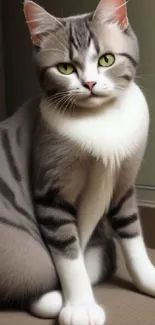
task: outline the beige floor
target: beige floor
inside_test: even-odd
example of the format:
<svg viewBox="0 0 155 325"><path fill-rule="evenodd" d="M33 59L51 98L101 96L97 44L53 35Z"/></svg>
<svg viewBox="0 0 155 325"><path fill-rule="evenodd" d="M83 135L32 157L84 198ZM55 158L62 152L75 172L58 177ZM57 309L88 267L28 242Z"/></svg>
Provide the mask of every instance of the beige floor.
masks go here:
<svg viewBox="0 0 155 325"><path fill-rule="evenodd" d="M122 256L119 256L117 277L111 282L98 287L95 290L95 294L98 302L103 306L106 311L107 315L107 320L106 325L155 325L155 299L146 296L136 291L132 282L127 273ZM0 325L52 325L57 323L50 320L41 320L30 316L25 313L9 312L0 312ZM155 250L150 249L149 254L155 265ZM84 323L79 325L85 325Z"/></svg>

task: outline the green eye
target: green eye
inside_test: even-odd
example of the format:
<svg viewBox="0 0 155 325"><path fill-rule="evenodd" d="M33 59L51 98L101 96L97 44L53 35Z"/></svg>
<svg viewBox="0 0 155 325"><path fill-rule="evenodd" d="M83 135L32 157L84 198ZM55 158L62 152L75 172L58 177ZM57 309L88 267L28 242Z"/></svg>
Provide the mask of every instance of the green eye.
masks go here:
<svg viewBox="0 0 155 325"><path fill-rule="evenodd" d="M108 54L104 54L99 60L99 66L105 67L109 67L113 65L115 61L115 56L113 54L109 54L108 52Z"/></svg>
<svg viewBox="0 0 155 325"><path fill-rule="evenodd" d="M57 68L59 72L65 75L67 75L72 74L75 70L74 66L72 64L68 63L61 63L57 65Z"/></svg>

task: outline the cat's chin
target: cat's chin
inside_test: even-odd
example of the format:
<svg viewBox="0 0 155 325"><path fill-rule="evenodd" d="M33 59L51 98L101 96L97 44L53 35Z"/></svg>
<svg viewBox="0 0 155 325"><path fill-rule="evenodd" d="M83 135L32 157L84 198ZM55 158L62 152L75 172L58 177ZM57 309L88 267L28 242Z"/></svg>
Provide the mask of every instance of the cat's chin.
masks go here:
<svg viewBox="0 0 155 325"><path fill-rule="evenodd" d="M115 97L107 96L102 97L100 96L90 96L92 97L83 98L83 99L78 101L76 104L79 108L92 109L94 109L99 108L103 106L108 102L115 99L113 98Z"/></svg>

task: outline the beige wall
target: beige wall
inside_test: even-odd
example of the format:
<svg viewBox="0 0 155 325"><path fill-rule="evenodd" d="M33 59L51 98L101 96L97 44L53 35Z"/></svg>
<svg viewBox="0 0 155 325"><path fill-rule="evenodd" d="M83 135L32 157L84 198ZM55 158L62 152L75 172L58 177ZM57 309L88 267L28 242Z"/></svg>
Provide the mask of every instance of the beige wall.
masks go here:
<svg viewBox="0 0 155 325"><path fill-rule="evenodd" d="M129 0L129 16L131 20L133 26L138 36L140 47L141 59L138 73L137 78L137 82L140 86L144 92L148 101L149 105L151 120L149 140L147 150L144 161L143 166L140 172L138 179L138 183L144 186L147 185L149 186L145 188L141 188L140 193L141 199L149 201L154 201L155 205L155 0Z"/></svg>
<svg viewBox="0 0 155 325"><path fill-rule="evenodd" d="M149 141L147 151L141 171L138 178L138 184L145 188L140 188L140 196L143 200L152 201L155 203L155 191L152 190L155 188L155 110L154 106L155 100L155 0L130 0L128 5L129 11L129 16L133 26L138 36L141 50L141 61L137 79L138 84L141 86L145 93L149 103L151 118L151 124ZM21 0L4 0L3 11L4 40L5 50L5 68L6 90L6 97L8 113L11 113L17 106L21 104L27 99L39 91L39 89L34 72L32 62L31 55L32 49L28 34L27 28L24 19ZM39 0L37 2L43 5L48 10L49 10L55 14L63 16L78 13L90 11L94 9L99 0Z"/></svg>

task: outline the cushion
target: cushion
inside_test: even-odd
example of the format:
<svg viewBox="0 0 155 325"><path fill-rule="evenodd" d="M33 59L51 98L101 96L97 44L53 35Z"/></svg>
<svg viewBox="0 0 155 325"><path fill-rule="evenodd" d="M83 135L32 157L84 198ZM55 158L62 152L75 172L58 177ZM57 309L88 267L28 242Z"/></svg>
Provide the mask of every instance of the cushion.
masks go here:
<svg viewBox="0 0 155 325"><path fill-rule="evenodd" d="M155 299L138 292L135 288L127 272L122 255L119 250L118 269L115 277L109 282L96 287L94 290L96 298L99 304L103 306L106 312L107 316L106 325L151 325L155 324ZM29 315L25 313L18 312L12 311L0 311L0 325L56 325L56 321L38 319ZM149 248L148 253L155 266L155 250Z"/></svg>

